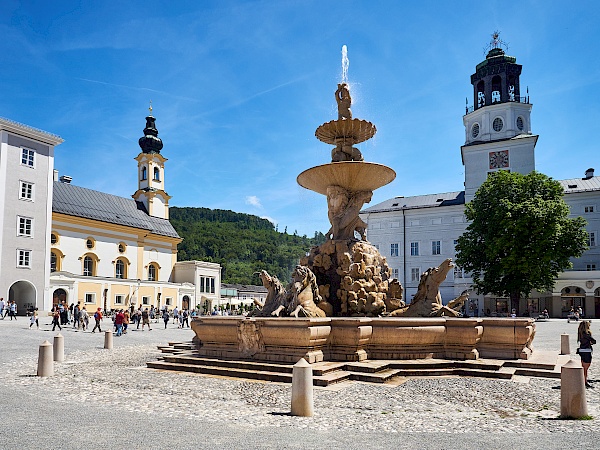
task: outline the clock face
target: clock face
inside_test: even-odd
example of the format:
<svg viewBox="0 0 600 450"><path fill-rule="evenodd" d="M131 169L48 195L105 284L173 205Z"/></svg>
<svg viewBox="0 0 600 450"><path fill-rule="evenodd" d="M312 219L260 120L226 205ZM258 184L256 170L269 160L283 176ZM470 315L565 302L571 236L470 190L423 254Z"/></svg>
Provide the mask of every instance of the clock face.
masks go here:
<svg viewBox="0 0 600 450"><path fill-rule="evenodd" d="M489 169L494 169L509 168L509 153L507 149L503 151L489 152Z"/></svg>

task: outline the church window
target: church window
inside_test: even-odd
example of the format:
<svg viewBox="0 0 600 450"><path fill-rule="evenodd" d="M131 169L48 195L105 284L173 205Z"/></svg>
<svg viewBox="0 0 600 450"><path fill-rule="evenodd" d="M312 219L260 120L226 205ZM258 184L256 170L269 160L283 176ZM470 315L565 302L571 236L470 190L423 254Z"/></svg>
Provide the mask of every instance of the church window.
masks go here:
<svg viewBox="0 0 600 450"><path fill-rule="evenodd" d="M90 238L89 237L86 241L86 247L89 249L93 249L95 245L95 243L94 239Z"/></svg>
<svg viewBox="0 0 600 450"><path fill-rule="evenodd" d="M123 279L126 278L126 267L124 262L120 259L118 259L115 263L115 277L119 279Z"/></svg>
<svg viewBox="0 0 600 450"><path fill-rule="evenodd" d="M499 117L498 117L494 119L493 124L493 129L497 132L498 132L502 131L503 127L503 120Z"/></svg>
<svg viewBox="0 0 600 450"><path fill-rule="evenodd" d="M472 126L471 133L471 134L473 138L477 138L480 132L480 127L478 123L476 123Z"/></svg>
<svg viewBox="0 0 600 450"><path fill-rule="evenodd" d="M123 243L119 243L118 246L118 250L120 253L124 253L126 250L126 245Z"/></svg>
<svg viewBox="0 0 600 450"><path fill-rule="evenodd" d="M86 256L84 259L83 270L83 275L86 276L94 276L94 261L90 256Z"/></svg>
<svg viewBox="0 0 600 450"><path fill-rule="evenodd" d="M51 244L55 245L56 244L58 243L58 236L57 234L53 232L50 237Z"/></svg>
<svg viewBox="0 0 600 450"><path fill-rule="evenodd" d="M148 267L148 280L151 281L156 281L157 279L157 266L153 263L151 263Z"/></svg>
<svg viewBox="0 0 600 450"><path fill-rule="evenodd" d="M51 252L50 257L50 271L52 272L56 272L57 270L57 259L58 261L57 255L53 252Z"/></svg>
<svg viewBox="0 0 600 450"><path fill-rule="evenodd" d="M142 168L141 175L141 180L147 180L147 168L145 166Z"/></svg>
<svg viewBox="0 0 600 450"><path fill-rule="evenodd" d="M154 169L154 173L153 180L156 181L160 181L160 171L159 169L155 167Z"/></svg>

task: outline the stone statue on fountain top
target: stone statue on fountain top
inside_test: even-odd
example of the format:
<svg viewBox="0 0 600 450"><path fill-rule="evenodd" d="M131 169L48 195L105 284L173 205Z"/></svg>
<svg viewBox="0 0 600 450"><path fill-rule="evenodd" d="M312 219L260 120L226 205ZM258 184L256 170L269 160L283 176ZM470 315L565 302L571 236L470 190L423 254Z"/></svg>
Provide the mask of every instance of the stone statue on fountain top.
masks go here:
<svg viewBox="0 0 600 450"><path fill-rule="evenodd" d="M338 107L338 120L347 119L352 119L352 114L350 109L352 100L350 94L347 83L338 83L338 88L335 92L335 96Z"/></svg>

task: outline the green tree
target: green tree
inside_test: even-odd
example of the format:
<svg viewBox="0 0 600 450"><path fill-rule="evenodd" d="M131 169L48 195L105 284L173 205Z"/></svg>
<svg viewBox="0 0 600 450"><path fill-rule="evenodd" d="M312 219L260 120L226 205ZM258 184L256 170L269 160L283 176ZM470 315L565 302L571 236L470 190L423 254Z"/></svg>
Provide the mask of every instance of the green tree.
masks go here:
<svg viewBox="0 0 600 450"><path fill-rule="evenodd" d="M552 288L558 274L573 266L569 258L581 256L587 248L587 234L583 217L569 218L569 207L563 200L564 191L560 183L543 174L535 172L525 175L503 171L499 171L490 175L477 191L472 201L467 204L465 214L470 223L465 233L458 239L456 259L456 264L471 274L478 294L491 294L511 298L511 308L518 311L519 299L528 296L533 289L543 292Z"/></svg>

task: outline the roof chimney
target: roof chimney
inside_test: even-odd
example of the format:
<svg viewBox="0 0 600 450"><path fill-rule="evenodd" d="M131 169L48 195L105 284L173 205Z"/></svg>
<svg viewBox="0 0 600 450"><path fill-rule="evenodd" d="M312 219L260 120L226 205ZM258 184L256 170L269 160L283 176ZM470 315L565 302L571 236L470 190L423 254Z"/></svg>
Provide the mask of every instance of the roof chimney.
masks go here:
<svg viewBox="0 0 600 450"><path fill-rule="evenodd" d="M583 179L589 179L593 177L594 177L594 168L588 168L585 173L585 178Z"/></svg>
<svg viewBox="0 0 600 450"><path fill-rule="evenodd" d="M59 181L63 183L70 184L72 180L72 177L67 175L62 175L64 176L60 176Z"/></svg>

